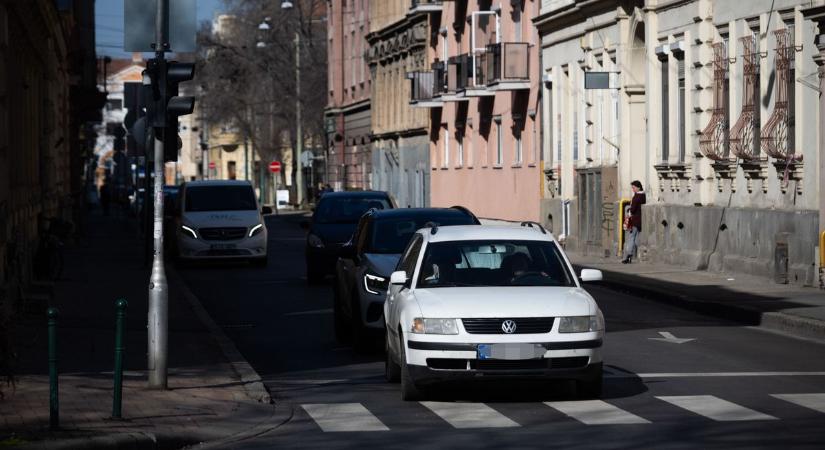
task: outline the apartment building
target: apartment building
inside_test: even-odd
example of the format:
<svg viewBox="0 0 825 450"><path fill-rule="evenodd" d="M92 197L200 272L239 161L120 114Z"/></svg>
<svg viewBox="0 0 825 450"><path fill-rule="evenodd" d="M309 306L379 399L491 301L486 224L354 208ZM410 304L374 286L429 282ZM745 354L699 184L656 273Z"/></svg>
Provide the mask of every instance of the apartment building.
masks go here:
<svg viewBox="0 0 825 450"><path fill-rule="evenodd" d="M542 195L542 219L566 240L568 247L613 258L619 252L621 201L631 196L630 181L641 180L647 191L640 251L640 258L714 270L758 274L784 282L811 284L815 277L815 256L821 199L819 83L818 14L809 2L788 0L735 2L703 0L667 1L564 1L544 1L535 23L541 35L544 112L542 149L546 183Z"/></svg>

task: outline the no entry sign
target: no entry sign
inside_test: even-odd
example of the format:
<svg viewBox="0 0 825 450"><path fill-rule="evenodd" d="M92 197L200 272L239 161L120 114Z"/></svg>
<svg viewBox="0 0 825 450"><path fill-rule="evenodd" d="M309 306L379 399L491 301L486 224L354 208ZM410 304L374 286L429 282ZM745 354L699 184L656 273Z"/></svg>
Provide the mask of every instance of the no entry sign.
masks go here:
<svg viewBox="0 0 825 450"><path fill-rule="evenodd" d="M281 163L278 161L272 161L269 165L269 171L273 173L277 173L281 171Z"/></svg>
<svg viewBox="0 0 825 450"><path fill-rule="evenodd" d="M215 169L216 167L216 163L214 162L209 162L208 166L209 166L210 169Z"/></svg>

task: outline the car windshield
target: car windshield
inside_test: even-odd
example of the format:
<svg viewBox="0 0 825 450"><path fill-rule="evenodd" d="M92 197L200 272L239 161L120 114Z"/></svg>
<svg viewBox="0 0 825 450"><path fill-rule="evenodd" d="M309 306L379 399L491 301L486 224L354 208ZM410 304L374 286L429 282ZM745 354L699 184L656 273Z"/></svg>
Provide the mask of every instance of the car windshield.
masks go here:
<svg viewBox="0 0 825 450"><path fill-rule="evenodd" d="M372 208L383 209L390 209L391 206L387 198L381 197L362 197L326 197L322 199L316 209L313 219L315 223L333 223L352 224L357 223L361 216L367 211Z"/></svg>
<svg viewBox="0 0 825 450"><path fill-rule="evenodd" d="M500 240L487 240L483 241L457 241L432 243L428 245L421 267L417 286L423 288L454 287L503 286L575 286L574 280L566 265L556 244L552 242L542 241Z"/></svg>
<svg viewBox="0 0 825 450"><path fill-rule="evenodd" d="M185 197L185 210L189 212L222 211L256 210L257 206L253 190L251 186L247 185L216 185L212 186L193 186L186 188Z"/></svg>
<svg viewBox="0 0 825 450"><path fill-rule="evenodd" d="M475 223L471 216L463 214L444 214L438 215L428 214L418 217L396 218L382 218L374 220L370 228L370 235L367 241L366 252L371 253L401 254L416 230L423 228L428 222L434 222L440 226L459 225L470 225Z"/></svg>

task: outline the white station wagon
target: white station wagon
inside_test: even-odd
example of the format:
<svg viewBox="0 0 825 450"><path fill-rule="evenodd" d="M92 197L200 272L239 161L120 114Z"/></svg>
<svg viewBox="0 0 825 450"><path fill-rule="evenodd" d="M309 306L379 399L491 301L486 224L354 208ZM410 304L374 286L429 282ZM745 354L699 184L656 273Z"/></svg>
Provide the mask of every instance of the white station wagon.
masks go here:
<svg viewBox="0 0 825 450"><path fill-rule="evenodd" d="M601 349L605 331L603 315L595 301L580 285L580 281L599 281L603 277L599 270L583 269L579 280L563 251L551 234L537 224L526 222L521 226L457 226L421 229L413 236L391 278L384 314L387 333L385 371L388 381L400 381L403 400L421 399L427 384L454 379L576 379L578 396L585 398L599 398L602 387L602 360Z"/></svg>

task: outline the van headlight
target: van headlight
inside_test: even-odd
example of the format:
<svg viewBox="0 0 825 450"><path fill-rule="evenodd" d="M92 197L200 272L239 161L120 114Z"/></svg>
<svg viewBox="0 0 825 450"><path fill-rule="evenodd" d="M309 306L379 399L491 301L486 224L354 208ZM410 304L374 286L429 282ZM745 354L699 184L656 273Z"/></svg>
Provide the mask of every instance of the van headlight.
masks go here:
<svg viewBox="0 0 825 450"><path fill-rule="evenodd" d="M252 237L260 233L264 228L263 229L263 224L257 224L250 229L248 236Z"/></svg>
<svg viewBox="0 0 825 450"><path fill-rule="evenodd" d="M317 235L310 233L309 235L308 233L307 241L309 246L315 248L324 248L324 245L325 246L323 242Z"/></svg>
<svg viewBox="0 0 825 450"><path fill-rule="evenodd" d="M364 285L366 291L372 294L379 295L388 290L388 280L383 277L371 274L365 274L364 279Z"/></svg>
<svg viewBox="0 0 825 450"><path fill-rule="evenodd" d="M453 335L459 334L455 319L431 318L415 318L413 321L411 332L417 334L430 334Z"/></svg>
<svg viewBox="0 0 825 450"><path fill-rule="evenodd" d="M183 234L188 236L194 239L198 238L196 231L192 228L185 225L181 225L181 230Z"/></svg>
<svg viewBox="0 0 825 450"><path fill-rule="evenodd" d="M604 327L603 319L599 316L571 316L569 317L560 317L559 333L575 333L601 331Z"/></svg>

